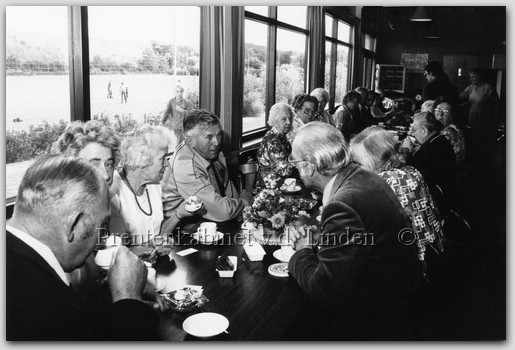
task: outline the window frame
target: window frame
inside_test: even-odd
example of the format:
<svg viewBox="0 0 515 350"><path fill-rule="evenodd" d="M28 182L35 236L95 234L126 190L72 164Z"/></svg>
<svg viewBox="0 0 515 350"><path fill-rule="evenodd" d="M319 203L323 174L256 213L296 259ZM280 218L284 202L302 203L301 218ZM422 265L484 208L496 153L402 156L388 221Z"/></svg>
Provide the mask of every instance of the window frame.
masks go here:
<svg viewBox="0 0 515 350"><path fill-rule="evenodd" d="M252 20L267 25L268 29L266 62L267 72L266 71L265 114L265 126L241 133L241 140L242 144L246 143L250 143L255 140L263 137L270 128L268 125L269 111L275 101L276 86L277 34L278 29L283 29L306 35L305 49L304 76L304 91L306 90L308 73L309 68L307 63L307 59L309 47L309 39L310 33L309 29L302 28L277 20L277 6L268 6L268 16L265 16L245 10L244 15L245 20ZM307 26L307 17L308 6L306 6L306 28Z"/></svg>
<svg viewBox="0 0 515 350"><path fill-rule="evenodd" d="M354 34L356 29L354 25L348 21L347 21L328 11L326 11L324 15L332 18L332 32L329 37L328 33L325 34L325 42L331 44L331 49L329 92L330 100L328 104L330 109L333 109L337 103L335 100L336 86L337 47L340 46L346 46L349 50L349 59L348 68L347 85L346 89L348 92L352 85L354 70ZM337 38L338 34L338 25L341 21L350 27L350 42L345 42Z"/></svg>

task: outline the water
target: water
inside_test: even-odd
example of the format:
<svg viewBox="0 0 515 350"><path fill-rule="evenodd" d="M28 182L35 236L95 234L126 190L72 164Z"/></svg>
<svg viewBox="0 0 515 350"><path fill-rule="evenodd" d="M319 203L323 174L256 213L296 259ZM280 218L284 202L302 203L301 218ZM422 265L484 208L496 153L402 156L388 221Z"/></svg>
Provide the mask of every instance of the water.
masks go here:
<svg viewBox="0 0 515 350"><path fill-rule="evenodd" d="M101 113L112 115L131 114L133 119L144 121L144 115L158 115L164 111L169 100L174 97L175 84L181 83L187 91L198 91L198 76L189 76L149 75L96 75L90 76L91 103L91 116ZM70 121L70 84L68 75L40 75L38 76L6 76L6 130L27 130L30 124L37 125L46 120L51 124L57 123L61 120ZM129 91L127 103L121 103L119 88L122 81L129 87ZM113 99L107 99L107 85L111 81ZM22 122L15 122L14 118L19 118Z"/></svg>

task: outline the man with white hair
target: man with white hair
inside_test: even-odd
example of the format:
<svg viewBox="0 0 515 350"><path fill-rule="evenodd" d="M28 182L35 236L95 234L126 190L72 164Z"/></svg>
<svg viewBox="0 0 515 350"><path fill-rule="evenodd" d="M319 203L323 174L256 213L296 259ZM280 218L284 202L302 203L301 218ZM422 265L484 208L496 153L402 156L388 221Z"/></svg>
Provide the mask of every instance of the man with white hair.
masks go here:
<svg viewBox="0 0 515 350"><path fill-rule="evenodd" d="M316 110L314 120L327 123L333 125L333 121L332 116L329 111L325 109L326 106L330 98L329 93L325 89L321 88L315 88L309 95L316 97L319 102L317 112Z"/></svg>
<svg viewBox="0 0 515 350"><path fill-rule="evenodd" d="M334 127L324 123L312 122L300 129L292 145L292 162L296 164L303 182L309 188L315 189L323 193L323 210L321 216L321 229L316 242L311 242L304 229L300 228L293 238L296 252L289 261L288 270L302 288L321 308L320 312L324 315L324 339L351 339L355 340L404 339L408 315L406 305L422 276L414 244L408 245L401 241L409 239L402 234L408 231L408 219L397 198L387 183L376 174L362 169L350 161L348 150L342 134Z"/></svg>
<svg viewBox="0 0 515 350"><path fill-rule="evenodd" d="M223 132L218 117L208 111L195 109L190 111L184 122L184 130L185 140L177 146L176 151L170 160L170 166L166 171L161 183L163 191L162 197L164 214L166 218L176 215L178 207L190 196L196 196L198 200L203 202L205 209L199 214L204 221L226 222L237 218L245 207L251 202L252 195L244 189L240 195L230 179L224 156L221 151ZM194 217L183 220L185 224L198 224L199 218ZM192 226L183 226L187 231L193 228Z"/></svg>
<svg viewBox="0 0 515 350"><path fill-rule="evenodd" d="M109 218L109 198L106 182L92 166L78 158L55 155L38 159L27 170L20 185L12 219L6 225L7 237L6 282L6 340L132 340L155 339L157 319L153 311L143 303L142 295L147 279L147 267L125 247L120 247L114 256L112 264L108 271L108 283L112 299L111 307L103 307L89 302L73 291L65 273L82 266L95 247L100 235L99 230Z"/></svg>

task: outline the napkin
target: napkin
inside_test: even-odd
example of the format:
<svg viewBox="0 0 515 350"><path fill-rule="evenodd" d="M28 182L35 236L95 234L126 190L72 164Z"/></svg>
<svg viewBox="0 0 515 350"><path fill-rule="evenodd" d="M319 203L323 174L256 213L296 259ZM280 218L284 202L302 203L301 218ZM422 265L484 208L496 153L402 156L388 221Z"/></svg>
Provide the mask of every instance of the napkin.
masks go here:
<svg viewBox="0 0 515 350"><path fill-rule="evenodd" d="M251 261L261 261L266 253L260 243L256 242L248 242L243 245L243 247L247 255Z"/></svg>
<svg viewBox="0 0 515 350"><path fill-rule="evenodd" d="M188 248L188 249L180 251L181 252L177 252L177 255L184 256L197 252L199 250L197 250L193 248Z"/></svg>

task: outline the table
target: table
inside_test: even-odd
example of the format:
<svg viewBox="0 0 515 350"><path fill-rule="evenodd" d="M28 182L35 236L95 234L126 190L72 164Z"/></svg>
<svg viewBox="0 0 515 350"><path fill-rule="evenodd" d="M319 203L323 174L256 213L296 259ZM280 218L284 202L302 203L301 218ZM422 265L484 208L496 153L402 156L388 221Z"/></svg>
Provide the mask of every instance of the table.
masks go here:
<svg viewBox="0 0 515 350"><path fill-rule="evenodd" d="M166 291L173 290L175 286L186 284L203 286L203 293L210 301L199 308L183 314L169 309L160 315L159 332L161 339L170 341L199 340L197 338L187 334L182 327L183 320L197 312L214 312L224 315L229 321L228 334L223 333L209 340L237 341L248 340L282 340L287 338L288 329L299 313L310 300L300 288L295 280L290 277L281 278L270 275L267 268L272 264L279 262L272 254L274 250L281 248L277 246L263 246L266 253L262 261L250 261L241 245L196 245L192 247L199 251L182 257L176 253L191 246L174 246L170 255L177 266L172 272L164 272L157 263L156 268L159 278L166 278ZM238 257L237 269L233 278L221 278L215 270L216 257L224 253Z"/></svg>

